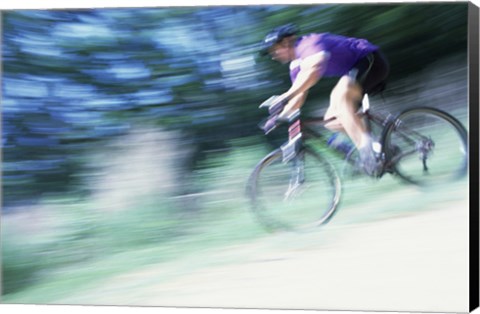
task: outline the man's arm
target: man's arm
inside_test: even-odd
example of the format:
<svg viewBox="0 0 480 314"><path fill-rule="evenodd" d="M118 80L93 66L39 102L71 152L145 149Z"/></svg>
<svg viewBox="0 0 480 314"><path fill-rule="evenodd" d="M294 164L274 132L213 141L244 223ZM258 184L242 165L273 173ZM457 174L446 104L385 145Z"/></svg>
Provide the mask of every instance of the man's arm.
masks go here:
<svg viewBox="0 0 480 314"><path fill-rule="evenodd" d="M329 57L329 53L322 51L303 59L300 65L300 71L295 81L287 92L281 95L278 99L288 99L289 101L280 115L282 117L286 117L292 112L301 107L305 101L309 89L319 81L325 71Z"/></svg>
<svg viewBox="0 0 480 314"><path fill-rule="evenodd" d="M319 52L303 59L300 65L300 71L295 81L290 88L283 96L288 99L306 91L316 84L320 79L325 71L326 67L329 57L329 53L324 51Z"/></svg>
<svg viewBox="0 0 480 314"><path fill-rule="evenodd" d="M305 92L297 94L297 95L291 98L285 106L281 113L279 114L279 118L287 118L298 109L302 107L307 97L309 91L305 91Z"/></svg>

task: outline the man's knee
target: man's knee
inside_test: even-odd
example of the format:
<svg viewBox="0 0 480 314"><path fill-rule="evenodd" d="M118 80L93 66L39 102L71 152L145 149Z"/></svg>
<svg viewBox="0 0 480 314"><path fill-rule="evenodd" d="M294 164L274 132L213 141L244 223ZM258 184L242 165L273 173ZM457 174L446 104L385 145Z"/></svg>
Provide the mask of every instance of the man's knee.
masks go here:
<svg viewBox="0 0 480 314"><path fill-rule="evenodd" d="M329 122L324 125L325 127L331 131L338 132L343 132L344 130L343 125L336 119L334 120Z"/></svg>

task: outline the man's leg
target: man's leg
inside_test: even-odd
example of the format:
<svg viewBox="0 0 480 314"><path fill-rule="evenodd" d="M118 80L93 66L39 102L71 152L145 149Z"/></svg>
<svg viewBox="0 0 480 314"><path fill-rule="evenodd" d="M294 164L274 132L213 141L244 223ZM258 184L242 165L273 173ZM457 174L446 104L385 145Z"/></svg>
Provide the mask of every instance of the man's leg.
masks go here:
<svg viewBox="0 0 480 314"><path fill-rule="evenodd" d="M362 94L362 89L360 85L354 81L348 76L343 76L339 81L333 90L330 97L330 105L325 115L325 120L335 116L337 118L325 126L331 130L345 132L351 139L358 149L362 148L370 144L370 136L362 120L356 113L358 109L358 104L361 100Z"/></svg>
<svg viewBox="0 0 480 314"><path fill-rule="evenodd" d="M337 121L342 127L344 131L351 139L359 151L361 166L368 175L375 175L378 165L377 159L373 150L371 137L364 123L357 113L358 109L358 105L362 96L362 89L360 85L354 81L348 76L344 76L338 82L331 94L331 104L327 112L326 117L335 116Z"/></svg>

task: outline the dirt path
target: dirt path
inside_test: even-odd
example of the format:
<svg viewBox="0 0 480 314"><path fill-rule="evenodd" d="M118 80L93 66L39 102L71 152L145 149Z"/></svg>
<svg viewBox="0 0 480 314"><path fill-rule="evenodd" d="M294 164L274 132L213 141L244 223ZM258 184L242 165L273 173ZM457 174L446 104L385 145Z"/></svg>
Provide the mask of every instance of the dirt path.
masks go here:
<svg viewBox="0 0 480 314"><path fill-rule="evenodd" d="M403 311L466 312L468 304L468 201L464 200L445 204L443 208L383 220L352 224L332 223L317 231L305 234L276 234L263 240L221 250L204 252L170 263L156 265L119 276L100 285L96 289L58 301L63 304L135 305L246 308L268 308Z"/></svg>

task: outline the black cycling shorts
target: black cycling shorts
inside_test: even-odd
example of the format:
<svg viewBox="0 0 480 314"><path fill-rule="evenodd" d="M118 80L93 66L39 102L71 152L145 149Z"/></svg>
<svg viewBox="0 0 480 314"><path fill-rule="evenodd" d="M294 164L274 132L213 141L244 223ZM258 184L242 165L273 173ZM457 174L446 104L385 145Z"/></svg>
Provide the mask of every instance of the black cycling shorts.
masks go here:
<svg viewBox="0 0 480 314"><path fill-rule="evenodd" d="M383 90L387 76L388 76L390 67L388 62L383 54L379 51L374 51L358 61L350 71L349 74L352 77L361 85L363 89L363 93L373 94L382 90Z"/></svg>

